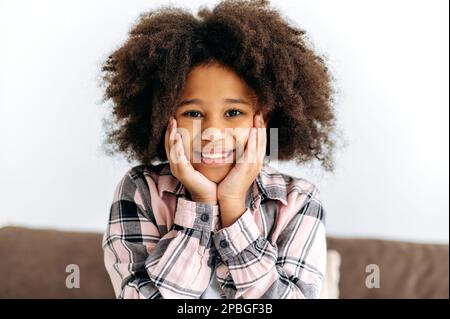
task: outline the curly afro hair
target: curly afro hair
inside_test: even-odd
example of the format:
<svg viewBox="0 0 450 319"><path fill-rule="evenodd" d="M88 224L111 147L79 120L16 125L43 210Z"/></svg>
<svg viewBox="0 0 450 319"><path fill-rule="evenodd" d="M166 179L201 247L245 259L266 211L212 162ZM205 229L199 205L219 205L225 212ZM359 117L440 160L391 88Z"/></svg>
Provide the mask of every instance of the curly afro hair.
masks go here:
<svg viewBox="0 0 450 319"><path fill-rule="evenodd" d="M110 153L124 153L129 161L136 160L143 164L151 164L154 160L165 161L164 135L169 117L174 113L183 89L189 71L195 66L218 62L233 69L256 93L259 107L269 116L268 128L278 128L278 160L295 160L298 164L317 159L327 171L334 171L333 149L335 144L332 137L335 126L335 118L333 110L333 78L322 57L315 53L308 41L305 30L290 25L275 9L270 8L266 0L252 1L226 0L221 2L211 10L205 7L200 8L196 17L183 9L169 5L141 14L129 32L126 42L109 56L102 66L101 84L105 87L103 102L113 100L110 116L106 120L106 145L112 146Z"/></svg>

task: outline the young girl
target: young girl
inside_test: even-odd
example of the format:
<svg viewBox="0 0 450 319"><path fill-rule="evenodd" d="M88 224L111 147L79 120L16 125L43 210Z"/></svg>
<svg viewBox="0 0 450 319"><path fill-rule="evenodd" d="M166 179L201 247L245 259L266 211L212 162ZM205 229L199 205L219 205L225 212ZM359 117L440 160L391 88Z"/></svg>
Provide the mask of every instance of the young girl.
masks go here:
<svg viewBox="0 0 450 319"><path fill-rule="evenodd" d="M282 174L267 164L266 151L276 149L280 160L296 159L299 163L318 158L326 170L332 170L333 141L330 137L334 122L332 107L331 77L323 61L306 43L303 31L291 26L264 1L223 1L212 10L201 9L196 17L180 9L166 7L142 15L130 32L127 42L110 56L103 67L106 90L105 99L113 99L113 108L108 140L119 152L140 163L128 171L118 184L111 207L108 226L103 239L105 265L118 298L317 298L321 288L326 264L326 242L324 213L317 188L307 180ZM276 140L267 136L275 127L278 131Z"/></svg>

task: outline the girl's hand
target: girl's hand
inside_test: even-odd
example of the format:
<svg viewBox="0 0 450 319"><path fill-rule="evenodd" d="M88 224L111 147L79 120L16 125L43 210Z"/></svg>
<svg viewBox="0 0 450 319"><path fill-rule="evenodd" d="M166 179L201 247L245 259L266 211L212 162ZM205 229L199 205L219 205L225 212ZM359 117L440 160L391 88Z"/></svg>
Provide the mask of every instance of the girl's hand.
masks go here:
<svg viewBox="0 0 450 319"><path fill-rule="evenodd" d="M226 227L230 225L242 215L246 211L245 202L246 192L253 182L261 170L264 163L267 139L264 120L261 113L254 116L254 127L250 129L250 132L245 151L242 158L238 160L236 164L218 186L217 193L217 197L220 207L222 227Z"/></svg>
<svg viewBox="0 0 450 319"><path fill-rule="evenodd" d="M195 169L185 155L181 134L177 132L177 123L175 118L171 117L169 123L165 136L165 148L167 157L169 161L171 172L186 188L189 192L193 201L207 203L213 205L217 205L217 184L209 180L205 176Z"/></svg>

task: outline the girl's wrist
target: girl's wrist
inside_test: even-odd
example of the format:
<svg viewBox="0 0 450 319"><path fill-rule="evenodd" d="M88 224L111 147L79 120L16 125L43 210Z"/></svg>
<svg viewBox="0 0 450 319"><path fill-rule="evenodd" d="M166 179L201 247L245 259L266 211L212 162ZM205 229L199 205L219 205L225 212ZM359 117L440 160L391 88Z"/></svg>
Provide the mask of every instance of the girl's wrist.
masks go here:
<svg viewBox="0 0 450 319"><path fill-rule="evenodd" d="M217 198L216 198L212 196L208 196L192 194L188 189L186 194L188 198L192 201L202 203L213 205L217 205Z"/></svg>
<svg viewBox="0 0 450 319"><path fill-rule="evenodd" d="M219 200L218 198L219 205L229 206L234 205L240 205L245 203L245 199L243 198L220 198Z"/></svg>
<svg viewBox="0 0 450 319"><path fill-rule="evenodd" d="M217 205L217 199L211 198L204 198L193 196L192 197L192 201L197 202L203 203L211 205Z"/></svg>

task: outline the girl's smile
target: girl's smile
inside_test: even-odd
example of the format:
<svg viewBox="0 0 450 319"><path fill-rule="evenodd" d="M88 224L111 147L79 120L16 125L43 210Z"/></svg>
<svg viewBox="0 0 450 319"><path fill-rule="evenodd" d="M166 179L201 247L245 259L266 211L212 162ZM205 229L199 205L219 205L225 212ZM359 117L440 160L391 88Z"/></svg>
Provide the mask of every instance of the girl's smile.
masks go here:
<svg viewBox="0 0 450 319"><path fill-rule="evenodd" d="M198 155L197 156L201 157L201 163L205 165L207 165L211 167L215 167L228 164L229 163L234 163L235 159L234 158L235 154L235 150L229 150L227 151L223 151L210 153L202 152L194 152ZM194 158L195 160L195 155Z"/></svg>

